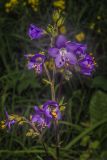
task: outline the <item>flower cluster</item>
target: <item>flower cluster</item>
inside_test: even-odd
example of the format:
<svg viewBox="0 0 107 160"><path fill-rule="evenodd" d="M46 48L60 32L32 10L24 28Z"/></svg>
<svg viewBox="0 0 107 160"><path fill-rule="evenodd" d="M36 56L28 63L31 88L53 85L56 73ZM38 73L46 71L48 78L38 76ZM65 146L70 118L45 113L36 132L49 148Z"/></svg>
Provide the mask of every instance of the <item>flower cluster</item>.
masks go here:
<svg viewBox="0 0 107 160"><path fill-rule="evenodd" d="M30 6L33 10L34 11L38 11L39 1L40 0L26 0L28 1L24 0L23 1L13 0L9 0L9 1L5 3L5 11L8 12L12 11L16 6L21 5L26 6Z"/></svg>
<svg viewBox="0 0 107 160"><path fill-rule="evenodd" d="M57 68L61 68L63 67L68 70L70 70L70 69L75 71L79 71L81 73L85 75L89 75L89 77L92 73L92 72L95 68L96 63L94 59L95 58L88 54L87 53L87 46L84 44L77 43L73 42L67 41L65 36L61 35L59 36L58 36L56 40L55 47L49 48L48 52L51 57L54 58L55 62Z"/></svg>
<svg viewBox="0 0 107 160"><path fill-rule="evenodd" d="M65 71L69 71L68 70L72 72L74 71L78 72L77 71L84 75L91 76L91 75L95 68L96 63L93 56L88 54L87 51L87 45L79 43L68 41L64 35L60 35L56 37L55 44L54 43L52 48L51 46L48 50L48 56L49 54L50 58L53 58L55 62L56 68L61 69L62 67ZM38 54L32 55L26 55L26 56L28 60L28 69L33 69L37 72L35 73L42 73L42 69L43 65L44 64L46 59L46 55L43 55L39 53ZM45 33L45 31L44 30L39 28L34 25L30 25L29 29L28 34L31 39L37 39L42 37Z"/></svg>
<svg viewBox="0 0 107 160"><path fill-rule="evenodd" d="M43 104L41 108L40 108L37 106L34 107L35 113L33 114L31 119L32 123L35 123L38 129L41 130L46 127L50 127L52 120L58 120L62 117L61 116L59 105L56 101L49 100Z"/></svg>
<svg viewBox="0 0 107 160"><path fill-rule="evenodd" d="M6 12L8 12L12 10L18 3L18 0L10 0L9 2L5 3L5 8Z"/></svg>
<svg viewBox="0 0 107 160"><path fill-rule="evenodd" d="M44 62L46 58L46 56L38 53L34 54L36 55L28 55L30 54L24 56L28 59L28 63L27 66L29 70L34 69L37 74L41 74L42 72Z"/></svg>

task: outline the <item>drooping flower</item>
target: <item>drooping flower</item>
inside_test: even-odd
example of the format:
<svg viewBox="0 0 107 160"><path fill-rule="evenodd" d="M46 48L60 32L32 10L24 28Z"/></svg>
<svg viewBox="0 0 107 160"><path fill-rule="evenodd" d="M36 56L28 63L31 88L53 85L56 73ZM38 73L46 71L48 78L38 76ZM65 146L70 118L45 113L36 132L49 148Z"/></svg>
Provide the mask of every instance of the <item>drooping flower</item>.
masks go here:
<svg viewBox="0 0 107 160"><path fill-rule="evenodd" d="M95 70L95 67L96 63L93 57L92 56L87 54L84 59L80 60L79 63L80 68L81 72L83 75L87 75L90 76L91 75L93 70Z"/></svg>
<svg viewBox="0 0 107 160"><path fill-rule="evenodd" d="M65 37L66 36L60 35L59 35L56 40L56 44L55 47L49 48L48 52L50 56L54 58L55 60L56 67L60 68L64 66L66 63L75 64L77 63L77 59L76 56L72 51L68 50L68 43Z"/></svg>
<svg viewBox="0 0 107 160"><path fill-rule="evenodd" d="M50 100L46 102L45 102L43 106L43 109L47 117L52 118L50 119L55 119L59 120L61 117L60 109L59 108L59 104L57 102Z"/></svg>
<svg viewBox="0 0 107 160"><path fill-rule="evenodd" d="M31 39L31 40L36 39L37 39L41 38L44 34L44 30L35 26L36 25L31 24L28 30L28 34Z"/></svg>
<svg viewBox="0 0 107 160"><path fill-rule="evenodd" d="M28 63L27 66L29 70L34 69L37 74L41 74L42 73L43 65L44 62L46 58L45 55L37 53L34 55L28 55L30 54L24 56L28 59Z"/></svg>

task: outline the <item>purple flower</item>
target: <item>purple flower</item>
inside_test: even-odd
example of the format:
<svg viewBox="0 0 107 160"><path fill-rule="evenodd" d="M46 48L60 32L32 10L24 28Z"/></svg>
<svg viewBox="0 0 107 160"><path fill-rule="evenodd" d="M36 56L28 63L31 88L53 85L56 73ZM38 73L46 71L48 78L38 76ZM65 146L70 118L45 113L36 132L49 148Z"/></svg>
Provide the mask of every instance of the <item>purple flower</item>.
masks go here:
<svg viewBox="0 0 107 160"><path fill-rule="evenodd" d="M47 117L52 118L50 119L55 119L59 120L61 117L60 109L59 108L59 104L57 102L50 100L46 102L45 102L43 106L43 109Z"/></svg>
<svg viewBox="0 0 107 160"><path fill-rule="evenodd" d="M79 64L81 71L82 74L90 76L92 73L92 72L95 68L95 61L93 57L89 55L86 55L85 58L79 61Z"/></svg>
<svg viewBox="0 0 107 160"><path fill-rule="evenodd" d="M9 116L7 111L5 112L6 116L5 126L8 127L9 130L11 127L11 125L15 124L15 120L11 120L10 121Z"/></svg>
<svg viewBox="0 0 107 160"><path fill-rule="evenodd" d="M48 117L46 115L43 109L41 109L36 106L34 107L35 113L32 117L32 122L35 123L36 123L40 130L46 127L46 126L50 127L50 123L51 121L49 120L52 120Z"/></svg>
<svg viewBox="0 0 107 160"><path fill-rule="evenodd" d="M32 117L32 123L36 123L38 128L39 129L41 130L46 127L50 127L52 120L59 120L61 117L61 115L58 103L54 101L48 100L50 101L45 102L42 107L43 108L39 108L36 106L34 107L35 113Z"/></svg>
<svg viewBox="0 0 107 160"><path fill-rule="evenodd" d="M77 54L75 55L81 57L81 58L85 56L87 48L87 45L74 42L69 42L65 45L67 46L67 50L74 53L75 54Z"/></svg>
<svg viewBox="0 0 107 160"><path fill-rule="evenodd" d="M31 40L41 38L43 36L44 32L44 30L39 28L32 24L31 24L28 31L28 34L31 39Z"/></svg>
<svg viewBox="0 0 107 160"><path fill-rule="evenodd" d="M77 63L77 59L74 53L71 51L67 49L67 41L65 37L66 36L60 35L59 35L56 40L56 47L49 48L48 52L50 56L51 56L55 59L55 63L58 68L60 68L64 66L65 64L66 63L75 64Z"/></svg>
<svg viewBox="0 0 107 160"><path fill-rule="evenodd" d="M60 35L59 35L56 40L56 44L55 45L56 47L49 48L48 52L50 56L54 58L55 59L55 63L58 68L64 67L63 66L67 63L73 65L77 64L78 58L79 55L79 59L82 55L82 58L85 53L86 47L87 49L86 45L81 44L67 41L65 37L66 36Z"/></svg>
<svg viewBox="0 0 107 160"><path fill-rule="evenodd" d="M34 69L35 70L37 74L41 74L42 72L43 64L46 58L45 55L43 55L38 53L34 55L28 55L30 54L24 56L28 59L28 62L27 66L29 70Z"/></svg>

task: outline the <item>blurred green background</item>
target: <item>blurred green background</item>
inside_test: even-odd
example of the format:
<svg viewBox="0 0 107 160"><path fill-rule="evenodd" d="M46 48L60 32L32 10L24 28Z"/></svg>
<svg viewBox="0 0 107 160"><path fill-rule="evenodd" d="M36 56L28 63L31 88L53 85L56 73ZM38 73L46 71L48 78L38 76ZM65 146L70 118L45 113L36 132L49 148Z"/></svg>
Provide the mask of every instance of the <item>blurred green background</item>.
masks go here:
<svg viewBox="0 0 107 160"><path fill-rule="evenodd" d="M50 97L49 87L43 83L42 77L35 77L34 73L26 69L24 54L37 52L48 46L48 42L47 39L35 41L30 40L27 34L29 24L33 23L40 27L45 29L47 25L52 23L52 14L54 9L59 9L64 10L66 34L69 39L85 43L88 45L89 52L93 53L97 63L97 67L95 73L91 78L79 76L77 75L70 80L65 82L62 88L62 95L64 95L64 100L67 104L62 121L60 123L60 130L61 150L60 152L61 160L107 160L107 85L107 2L104 0L65 0L22 0L0 0L0 121L5 117L4 110L5 106L9 114L16 113L28 117L34 104L40 104ZM42 145L37 139L33 139L25 136L27 126L23 127L15 127L9 132L0 129L0 160L41 160L46 159ZM53 158L55 152L53 128L51 128L50 131L46 131L44 138L45 142L50 154Z"/></svg>

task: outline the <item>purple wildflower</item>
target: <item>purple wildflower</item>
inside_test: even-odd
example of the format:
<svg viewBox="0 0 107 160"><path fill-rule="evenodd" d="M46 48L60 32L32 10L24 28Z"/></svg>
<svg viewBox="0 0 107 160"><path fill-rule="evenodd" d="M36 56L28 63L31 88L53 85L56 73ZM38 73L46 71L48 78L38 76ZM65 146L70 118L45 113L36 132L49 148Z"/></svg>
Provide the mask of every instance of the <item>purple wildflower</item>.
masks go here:
<svg viewBox="0 0 107 160"><path fill-rule="evenodd" d="M95 63L96 65L94 58L92 56L88 55L86 55L85 58L79 61L79 65L81 70L81 73L84 75L88 75L89 77L92 73L92 72L95 68Z"/></svg>
<svg viewBox="0 0 107 160"><path fill-rule="evenodd" d="M46 102L45 102L43 106L43 109L47 117L51 118L52 119L57 119L57 120L61 118L61 112L60 114L59 104L57 102L50 100Z"/></svg>
<svg viewBox="0 0 107 160"><path fill-rule="evenodd" d="M86 47L87 46L82 44L76 43L72 42L74 43L72 43L66 40L65 36L61 35L59 35L56 40L56 47L49 48L48 52L50 56L54 58L55 59L55 63L58 68L62 67L67 63L71 64L72 65L78 64L77 63L78 58L77 55L81 56L79 55L85 54Z"/></svg>
<svg viewBox="0 0 107 160"><path fill-rule="evenodd" d="M44 30L39 28L32 24L31 24L28 31L28 34L31 39L31 40L36 39L38 39L42 37L44 33Z"/></svg>
<svg viewBox="0 0 107 160"><path fill-rule="evenodd" d="M24 56L28 59L28 63L27 66L29 70L34 69L35 70L37 74L41 74L42 73L43 65L43 64L46 58L45 55L44 55L37 53L34 55L28 55L30 54Z"/></svg>
<svg viewBox="0 0 107 160"><path fill-rule="evenodd" d="M11 120L10 121L9 116L7 111L5 112L6 116L5 126L8 127L9 130L11 127L11 125L15 124L15 120Z"/></svg>
<svg viewBox="0 0 107 160"><path fill-rule="evenodd" d="M40 128L39 129L45 128L46 126L50 127L50 121L51 123L50 119L51 120L48 116L47 118L46 115L43 109L41 109L36 106L34 107L35 113L32 117L32 122L38 124L36 125Z"/></svg>
<svg viewBox="0 0 107 160"><path fill-rule="evenodd" d="M48 100L50 101L45 102L42 107L43 108L39 108L36 106L34 107L35 111L35 113L32 117L32 123L36 123L38 128L39 129L41 130L46 127L50 127L52 120L59 120L61 117L61 115L58 103L54 101Z"/></svg>

